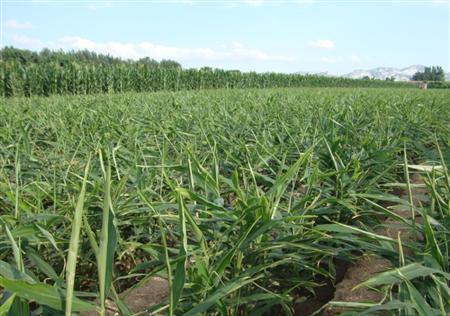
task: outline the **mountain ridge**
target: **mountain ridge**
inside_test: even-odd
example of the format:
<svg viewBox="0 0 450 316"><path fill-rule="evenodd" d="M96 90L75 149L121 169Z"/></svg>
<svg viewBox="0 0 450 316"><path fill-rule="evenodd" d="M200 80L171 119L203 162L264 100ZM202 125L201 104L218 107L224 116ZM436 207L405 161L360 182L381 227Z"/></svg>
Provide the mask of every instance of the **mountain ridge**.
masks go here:
<svg viewBox="0 0 450 316"><path fill-rule="evenodd" d="M409 81L414 74L419 71L420 72L424 71L425 66L418 64L416 65L412 65L404 68L386 67L378 67L370 69L357 69L349 73L342 75L342 77L352 78L355 79L359 79L367 76L367 77L384 80L384 79L394 77L396 81ZM445 73L446 80L450 80L450 73Z"/></svg>

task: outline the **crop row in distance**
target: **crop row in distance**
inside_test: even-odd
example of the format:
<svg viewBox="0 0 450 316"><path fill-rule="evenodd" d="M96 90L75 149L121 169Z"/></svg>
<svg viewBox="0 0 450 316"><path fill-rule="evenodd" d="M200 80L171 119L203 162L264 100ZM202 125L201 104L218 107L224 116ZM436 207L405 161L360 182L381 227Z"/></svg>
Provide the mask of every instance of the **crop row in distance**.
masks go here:
<svg viewBox="0 0 450 316"><path fill-rule="evenodd" d="M68 63L62 66L58 63L26 64L24 65L17 62L0 62L0 96L10 97L15 96L84 95L104 93L171 91L225 88L268 88L291 87L391 87L416 88L417 84L406 82L395 82L380 80L363 80L346 78L296 74L243 72L235 70L227 70L207 68L195 69L167 68L143 64L94 65L74 62ZM437 87L445 88L444 83ZM430 87L437 86L430 83Z"/></svg>
<svg viewBox="0 0 450 316"><path fill-rule="evenodd" d="M382 307L407 314L437 315L449 312L448 236L450 219L449 198L450 183L445 161L449 161L449 92L393 89L274 89L270 90L220 90L191 92L3 99L0 108L0 265L0 285L3 289L1 310L24 316L30 308L36 313L56 315L90 309L94 298L101 302L106 296L116 301L124 314L128 311L116 294L134 284L138 278L159 275L170 280L171 296L156 308L173 315L194 315L201 313L225 315L292 314L295 302L311 295L319 280L335 278L335 260L351 260L363 252L374 253L390 260L399 269L376 279L369 285L378 285L387 295ZM425 176L429 197L417 211L428 215L428 224L416 224L424 239L402 244L409 254L403 257L397 248L401 240L388 240L374 233L375 228L389 213L384 202L399 203L391 189L404 183L405 148L407 163L442 166ZM365 304L356 306L375 314L376 306ZM97 308L104 314L105 306L101 303Z"/></svg>

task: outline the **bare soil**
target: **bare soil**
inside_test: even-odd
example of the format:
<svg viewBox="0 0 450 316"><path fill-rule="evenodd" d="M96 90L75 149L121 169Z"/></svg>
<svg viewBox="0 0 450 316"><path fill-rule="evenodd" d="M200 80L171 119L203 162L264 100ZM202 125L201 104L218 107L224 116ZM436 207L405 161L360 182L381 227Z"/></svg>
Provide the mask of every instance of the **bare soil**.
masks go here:
<svg viewBox="0 0 450 316"><path fill-rule="evenodd" d="M144 313L149 307L163 302L169 296L169 288L167 280L159 277L152 277L140 282L140 283L124 292L119 295L120 299L127 305L131 312L136 313ZM112 300L107 300L106 303L108 316L116 316L120 315L116 305ZM80 313L81 316L97 316L98 312L93 311L89 312ZM143 315L150 315L150 313L146 314L140 314Z"/></svg>
<svg viewBox="0 0 450 316"><path fill-rule="evenodd" d="M388 260L378 256L372 255L363 255L347 271L342 282L337 285L332 301L351 302L380 302L383 297L379 292L365 288L353 289L359 284L374 276L379 273L392 268L392 264ZM383 235L396 240L400 235L402 241L405 242L414 238L413 234L409 226L404 223L388 217L379 228L374 231L378 234ZM413 205L418 206L420 201L426 196L426 188L412 187ZM400 208L393 208L392 211L404 218L411 220L411 213L409 207L405 206ZM340 315L345 310L328 307L321 315L328 316ZM409 181L413 184L423 184L422 180L418 174L414 174ZM407 190L403 190L400 195L401 198L407 201L409 200ZM414 221L421 222L420 216L416 214ZM423 236L415 236L420 239ZM408 254L406 248L404 254Z"/></svg>
<svg viewBox="0 0 450 316"><path fill-rule="evenodd" d="M136 313L144 311L149 307L163 302L167 298L169 294L169 286L167 280L159 277L153 277L144 282L138 287L134 288L129 291L125 292L121 297L133 313Z"/></svg>

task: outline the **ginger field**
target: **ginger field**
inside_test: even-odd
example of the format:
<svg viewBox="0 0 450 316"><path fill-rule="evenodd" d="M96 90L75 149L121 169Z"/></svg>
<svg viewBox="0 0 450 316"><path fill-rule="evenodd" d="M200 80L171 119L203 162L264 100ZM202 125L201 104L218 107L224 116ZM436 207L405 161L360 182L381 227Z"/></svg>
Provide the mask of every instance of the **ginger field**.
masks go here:
<svg viewBox="0 0 450 316"><path fill-rule="evenodd" d="M38 97L0 99L0 315L63 315L96 313L110 315L107 305L113 303L119 315L143 315L153 312L169 315L288 315L333 314L332 308L352 314L383 315L444 315L450 313L449 266L450 227L450 177L448 171L450 156L450 95L449 91L390 88L319 88L281 89L249 89ZM338 265L350 266L368 254L387 261L390 265L361 284L368 291L380 294L378 300L344 301L331 298L317 302L319 290L325 284L333 292L340 281ZM168 292L139 309L129 304L125 294L158 279L168 283ZM388 221L403 225L403 232L393 236L382 235L381 230ZM304 303L318 307L307 312Z"/></svg>

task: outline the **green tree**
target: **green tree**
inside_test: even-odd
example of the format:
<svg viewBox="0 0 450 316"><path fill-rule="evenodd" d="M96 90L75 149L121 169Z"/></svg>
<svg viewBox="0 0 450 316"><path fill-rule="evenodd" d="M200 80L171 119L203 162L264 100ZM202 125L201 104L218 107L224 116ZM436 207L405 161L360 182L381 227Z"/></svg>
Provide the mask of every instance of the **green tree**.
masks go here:
<svg viewBox="0 0 450 316"><path fill-rule="evenodd" d="M422 72L417 72L412 76L412 80L419 81L445 81L445 73L442 67L440 66L434 66L430 67L425 67L424 71Z"/></svg>

